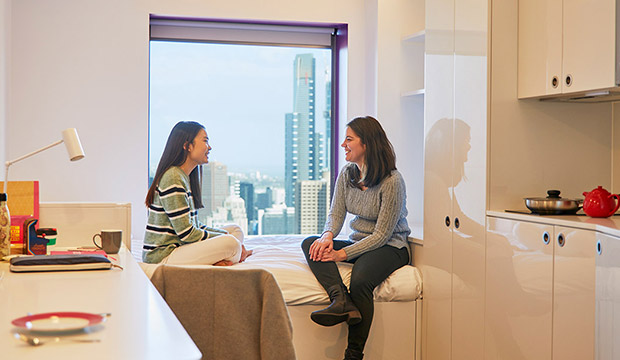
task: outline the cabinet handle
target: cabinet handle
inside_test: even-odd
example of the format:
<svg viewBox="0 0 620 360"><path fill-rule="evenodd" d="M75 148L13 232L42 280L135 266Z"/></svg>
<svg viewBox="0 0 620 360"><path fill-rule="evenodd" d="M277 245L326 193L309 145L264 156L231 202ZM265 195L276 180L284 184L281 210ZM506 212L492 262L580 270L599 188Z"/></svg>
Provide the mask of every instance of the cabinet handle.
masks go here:
<svg viewBox="0 0 620 360"><path fill-rule="evenodd" d="M542 238L544 243L544 244L548 245L550 242L550 237L549 233L545 231L543 234Z"/></svg>
<svg viewBox="0 0 620 360"><path fill-rule="evenodd" d="M565 238L563 234L561 233L560 233L557 238L558 244L561 248L562 247L565 245Z"/></svg>
<svg viewBox="0 0 620 360"><path fill-rule="evenodd" d="M597 251L598 255L601 255L602 253L602 247L601 242L599 239L597 242Z"/></svg>
<svg viewBox="0 0 620 360"><path fill-rule="evenodd" d="M554 76L552 79L551 84L553 88L557 88L559 84L559 80L558 76Z"/></svg>
<svg viewBox="0 0 620 360"><path fill-rule="evenodd" d="M447 216L445 218L445 223L448 228L450 225L450 218L451 217Z"/></svg>
<svg viewBox="0 0 620 360"><path fill-rule="evenodd" d="M460 224L460 223L458 218L455 218L454 222L455 228L459 228Z"/></svg>
<svg viewBox="0 0 620 360"><path fill-rule="evenodd" d="M572 84L572 74L571 76L570 74L566 76L565 82L567 87L570 87Z"/></svg>

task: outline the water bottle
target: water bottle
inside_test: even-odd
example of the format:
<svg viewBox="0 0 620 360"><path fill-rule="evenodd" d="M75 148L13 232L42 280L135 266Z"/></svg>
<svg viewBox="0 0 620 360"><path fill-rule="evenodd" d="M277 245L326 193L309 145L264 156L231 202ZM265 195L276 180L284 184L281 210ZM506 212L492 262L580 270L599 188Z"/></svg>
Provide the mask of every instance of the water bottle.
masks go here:
<svg viewBox="0 0 620 360"><path fill-rule="evenodd" d="M0 258L10 255L11 232L10 231L10 216L9 209L7 203L7 193L0 193Z"/></svg>

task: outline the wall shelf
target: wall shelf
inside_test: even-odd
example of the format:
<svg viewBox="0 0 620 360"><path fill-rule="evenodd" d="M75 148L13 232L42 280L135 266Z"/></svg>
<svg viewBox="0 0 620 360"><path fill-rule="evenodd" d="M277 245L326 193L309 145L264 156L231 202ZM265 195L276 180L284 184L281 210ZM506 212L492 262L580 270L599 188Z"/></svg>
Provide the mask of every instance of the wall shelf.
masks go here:
<svg viewBox="0 0 620 360"><path fill-rule="evenodd" d="M403 43L404 42L414 42L421 43L425 42L425 30L422 30L415 33L406 36L402 38Z"/></svg>
<svg viewBox="0 0 620 360"><path fill-rule="evenodd" d="M424 96L425 92L425 89L423 88L419 89L418 89L402 93L401 92L401 97L409 97L420 96Z"/></svg>

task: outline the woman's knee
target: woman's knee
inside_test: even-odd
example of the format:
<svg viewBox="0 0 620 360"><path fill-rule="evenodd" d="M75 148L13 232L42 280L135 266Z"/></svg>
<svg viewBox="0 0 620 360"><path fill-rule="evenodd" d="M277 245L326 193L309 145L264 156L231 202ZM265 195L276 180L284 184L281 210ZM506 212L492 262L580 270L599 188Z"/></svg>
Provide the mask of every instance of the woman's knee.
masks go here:
<svg viewBox="0 0 620 360"><path fill-rule="evenodd" d="M219 242L220 246L228 250L233 251L240 251L241 247L241 244L239 240L234 236L230 234L225 234L227 235L221 235L217 237L217 241Z"/></svg>
<svg viewBox="0 0 620 360"><path fill-rule="evenodd" d="M222 229L227 231L230 235L234 236L239 241L243 242L244 238L244 235L243 230L239 225L235 224L228 224L223 226L222 225Z"/></svg>
<svg viewBox="0 0 620 360"><path fill-rule="evenodd" d="M359 296L368 297L373 297L374 288L377 286L371 282L371 280L365 277L352 277L350 283L349 290L352 297L361 297Z"/></svg>
<svg viewBox="0 0 620 360"><path fill-rule="evenodd" d="M310 247L314 241L315 241L320 237L316 236L310 236L303 240L301 244L301 248L306 252L309 251Z"/></svg>

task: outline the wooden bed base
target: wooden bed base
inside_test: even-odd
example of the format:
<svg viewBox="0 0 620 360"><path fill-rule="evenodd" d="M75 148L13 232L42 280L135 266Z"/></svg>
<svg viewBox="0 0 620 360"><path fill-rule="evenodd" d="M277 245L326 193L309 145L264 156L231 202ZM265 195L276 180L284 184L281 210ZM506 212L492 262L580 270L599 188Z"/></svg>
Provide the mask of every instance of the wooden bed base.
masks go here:
<svg viewBox="0 0 620 360"><path fill-rule="evenodd" d="M421 360L421 329L422 299L410 302L376 302L374 318L369 337L364 352L364 360ZM347 327L345 323L331 327L323 327L312 322L309 316L312 311L322 309L326 305L296 305L298 306L287 306L293 327L293 341L298 360L342 360L347 343Z"/></svg>

